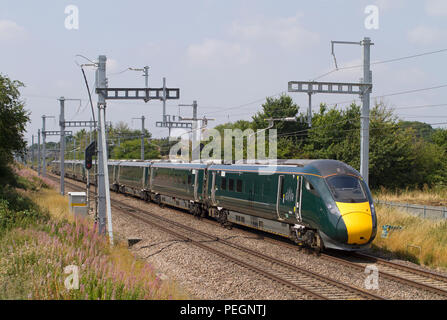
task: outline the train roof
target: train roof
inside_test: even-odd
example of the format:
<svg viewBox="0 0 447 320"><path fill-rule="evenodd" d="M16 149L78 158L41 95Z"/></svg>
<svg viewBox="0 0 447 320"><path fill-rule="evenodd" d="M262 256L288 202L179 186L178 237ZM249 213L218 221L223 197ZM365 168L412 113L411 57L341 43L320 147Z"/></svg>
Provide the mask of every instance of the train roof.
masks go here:
<svg viewBox="0 0 447 320"><path fill-rule="evenodd" d="M152 164L152 167L169 168L178 168L197 169L204 169L208 167L208 165L206 164L200 163L196 163L170 162L157 162Z"/></svg>
<svg viewBox="0 0 447 320"><path fill-rule="evenodd" d="M150 166L151 162L141 161L116 161L114 164L121 166L139 167L143 167ZM109 164L111 163L110 161Z"/></svg>
<svg viewBox="0 0 447 320"><path fill-rule="evenodd" d="M361 177L358 171L345 163L337 160L322 159L314 160L309 160L291 159L293 160L282 161L278 161L278 164L240 164L218 165L211 165L208 170L237 171L247 171L263 173L278 173L282 172L287 173L306 173L324 177L339 174L348 174Z"/></svg>

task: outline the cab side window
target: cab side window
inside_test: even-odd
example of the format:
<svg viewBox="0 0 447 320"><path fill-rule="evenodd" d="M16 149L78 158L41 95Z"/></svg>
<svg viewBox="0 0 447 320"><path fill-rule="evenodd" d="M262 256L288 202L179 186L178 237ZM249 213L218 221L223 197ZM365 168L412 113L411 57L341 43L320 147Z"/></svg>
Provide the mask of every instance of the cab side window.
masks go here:
<svg viewBox="0 0 447 320"><path fill-rule="evenodd" d="M311 193L315 195L319 195L318 194L315 188L311 182L309 180L305 179L304 178L304 182L303 184L305 189L309 191Z"/></svg>

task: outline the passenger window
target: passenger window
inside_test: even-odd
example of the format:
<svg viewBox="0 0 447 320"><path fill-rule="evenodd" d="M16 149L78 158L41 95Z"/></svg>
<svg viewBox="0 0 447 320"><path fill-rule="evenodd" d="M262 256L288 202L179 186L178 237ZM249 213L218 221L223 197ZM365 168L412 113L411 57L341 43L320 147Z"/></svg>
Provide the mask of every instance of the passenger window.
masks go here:
<svg viewBox="0 0 447 320"><path fill-rule="evenodd" d="M188 184L191 185L192 179L191 175L188 175Z"/></svg>
<svg viewBox="0 0 447 320"><path fill-rule="evenodd" d="M242 180L239 180L238 178L237 183L237 190L235 191L239 192L242 192Z"/></svg>
<svg viewBox="0 0 447 320"><path fill-rule="evenodd" d="M234 181L233 179L229 179L229 191L234 191Z"/></svg>
<svg viewBox="0 0 447 320"><path fill-rule="evenodd" d="M222 190L226 190L226 178L222 177L221 180L221 188Z"/></svg>

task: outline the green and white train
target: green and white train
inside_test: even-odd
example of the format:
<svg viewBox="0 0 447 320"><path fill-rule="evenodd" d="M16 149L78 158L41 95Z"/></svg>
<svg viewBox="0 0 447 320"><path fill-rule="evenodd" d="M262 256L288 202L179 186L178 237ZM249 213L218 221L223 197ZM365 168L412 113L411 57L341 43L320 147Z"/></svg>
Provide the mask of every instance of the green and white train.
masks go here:
<svg viewBox="0 0 447 320"><path fill-rule="evenodd" d="M218 164L184 163L153 161L109 161L108 165L110 189L117 192L134 195L144 200L188 210L194 215L203 217L207 216L215 218L224 226L238 224L290 238L298 244L320 250L326 248L352 251L367 248L375 238L377 230L377 218L370 190L357 171L345 163L334 160L287 160L278 165L248 164ZM85 170L83 161L65 161L65 176L86 182L88 173L90 181L94 183L94 170ZM53 173L60 174L60 163L54 160L51 164Z"/></svg>

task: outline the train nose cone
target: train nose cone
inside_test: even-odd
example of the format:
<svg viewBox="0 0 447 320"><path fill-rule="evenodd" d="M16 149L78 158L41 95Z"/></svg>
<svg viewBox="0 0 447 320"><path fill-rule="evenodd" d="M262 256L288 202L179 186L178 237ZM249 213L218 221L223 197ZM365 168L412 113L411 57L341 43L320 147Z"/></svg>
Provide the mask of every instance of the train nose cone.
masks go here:
<svg viewBox="0 0 447 320"><path fill-rule="evenodd" d="M365 244L371 239L373 225L372 224L372 218L371 213L370 206L368 202L364 203L339 203L337 202L341 215L340 221L342 219L346 228L347 236L348 236L347 243L350 244Z"/></svg>

